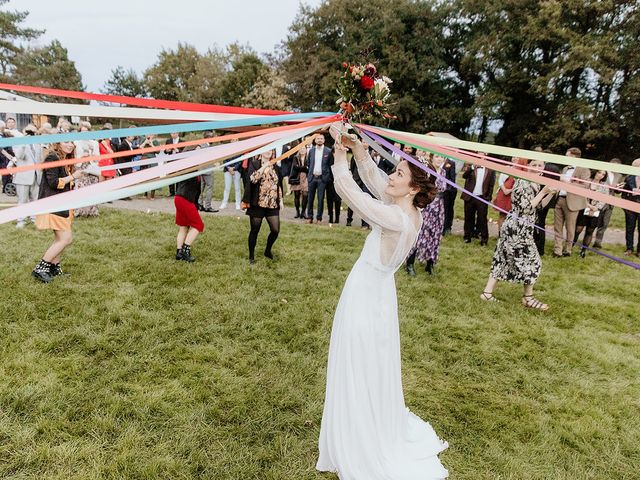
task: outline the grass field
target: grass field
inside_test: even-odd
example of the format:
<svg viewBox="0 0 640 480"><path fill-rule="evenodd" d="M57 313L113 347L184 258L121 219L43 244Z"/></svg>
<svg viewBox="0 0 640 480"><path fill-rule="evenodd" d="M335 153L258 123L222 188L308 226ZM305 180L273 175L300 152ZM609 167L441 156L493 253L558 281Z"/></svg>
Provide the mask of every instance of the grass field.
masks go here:
<svg viewBox="0 0 640 480"><path fill-rule="evenodd" d="M46 285L37 284L28 274L52 238L29 227L19 232L11 225L0 226L0 238L5 250L0 270L2 293L0 335L0 479L331 479L314 471L324 391L326 358L332 317L343 283L361 248L366 233L359 229L318 227L283 223L274 263L260 256L252 268L246 260L247 219L206 217L206 230L195 245L196 264L173 261L175 228L172 215L131 213L103 209L101 218L75 222L75 241L64 258L63 267L73 275ZM478 300L489 270L492 249L463 244L460 237L445 237L436 276L429 278L421 270L414 280L397 273L406 404L430 423L451 446L441 457L453 479L638 479L640 468L640 357L639 272L593 255L584 260L544 258L537 294L553 308L545 314L520 307L521 287L501 284L495 294L502 302L489 305ZM267 232L262 232L257 249L263 248Z"/></svg>

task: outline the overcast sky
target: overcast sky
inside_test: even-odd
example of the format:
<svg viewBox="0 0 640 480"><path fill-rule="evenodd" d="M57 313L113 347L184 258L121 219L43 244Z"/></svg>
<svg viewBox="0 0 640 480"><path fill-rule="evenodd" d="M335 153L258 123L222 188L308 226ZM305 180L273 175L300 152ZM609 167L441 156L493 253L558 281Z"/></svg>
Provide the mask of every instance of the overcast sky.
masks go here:
<svg viewBox="0 0 640 480"><path fill-rule="evenodd" d="M75 62L89 91L99 91L109 77L112 69L119 65L141 72L154 63L162 48L174 48L180 41L194 45L201 53L211 46L223 47L236 41L247 43L260 53L271 52L276 45L286 38L288 28L299 11L300 0L65 0L11 0L4 8L29 12L24 26L47 30L34 45L44 45L57 38L68 50L70 59ZM303 0L303 4L318 6L322 0Z"/></svg>

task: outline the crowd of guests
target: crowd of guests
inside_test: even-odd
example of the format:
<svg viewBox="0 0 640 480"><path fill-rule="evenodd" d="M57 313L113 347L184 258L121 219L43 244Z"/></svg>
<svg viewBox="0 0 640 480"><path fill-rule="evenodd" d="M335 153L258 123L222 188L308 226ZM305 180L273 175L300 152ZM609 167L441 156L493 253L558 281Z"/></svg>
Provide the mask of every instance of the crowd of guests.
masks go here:
<svg viewBox="0 0 640 480"><path fill-rule="evenodd" d="M458 171L455 161L404 145L394 145L442 176L436 180L437 196L422 212L423 224L416 244L406 260L405 271L414 277L416 260L424 265L427 274L433 274L438 261L441 238L452 231L457 190L453 185L460 176L466 190L460 195L464 205L463 241L470 244L475 237L483 247L488 244L489 202L498 207L499 236L489 281L481 298L492 302L494 288L499 280L524 283L523 304L542 309L548 308L533 297L532 288L540 271L540 256L544 255L546 217L553 210L554 240L553 257L569 257L575 244L581 245L580 256L586 256L588 247L600 248L613 211L613 206L562 190L555 192L535 184L468 163ZM333 150L324 134L315 134L312 141L291 155L285 155L297 142L224 168L224 192L219 208L226 209L233 197L236 210L244 210L249 219L248 252L249 263L254 263L258 235L264 219L270 228L263 256L274 259L273 248L280 232L280 214L285 196L293 195L295 218L310 224L341 223L342 200L335 190L332 172ZM162 145L162 141L153 135L70 142L48 145L35 143L0 150L0 167L27 165L64 158L77 158L79 163L55 169L25 171L2 177L3 193L12 185L21 204L73 189L81 188L166 161L166 156L210 146L209 142L185 149L179 145L183 140L178 133L172 133L161 151L101 158L98 162L94 157ZM213 174L207 173L170 186L169 193L174 199L178 227L176 260L195 261L190 247L205 227L199 212L218 212L213 206ZM626 177L602 170L594 171L570 165L565 167L514 157L513 166L607 194L616 193L611 187L624 188L623 198L640 203L640 179L632 174ZM98 206L88 206L69 212L59 212L36 218L17 219L16 228L22 228L31 221L39 228L54 230L54 243L34 270L34 277L47 282L61 273L59 262L61 253L71 241L71 223L74 217L99 216ZM15 118L8 116L0 124L0 136L38 135L92 130L89 121L73 125L62 117L55 128L47 123L38 128L31 123L18 131ZM626 236L626 255L640 255L640 214L625 210ZM392 173L401 155L396 150L385 157L370 148L369 153L383 176ZM353 178L363 191L370 194L359 177L355 161L351 159L350 167ZM580 158L579 148L571 148L565 153L568 158ZM354 213L347 205L346 226L352 226ZM205 140L215 136L208 130L202 134ZM155 199L155 191L144 193L149 200ZM130 166L137 160L149 160L138 166ZM109 130L113 128L108 122L101 129ZM361 220L361 228L369 228L365 220ZM640 158L632 163L640 167Z"/></svg>

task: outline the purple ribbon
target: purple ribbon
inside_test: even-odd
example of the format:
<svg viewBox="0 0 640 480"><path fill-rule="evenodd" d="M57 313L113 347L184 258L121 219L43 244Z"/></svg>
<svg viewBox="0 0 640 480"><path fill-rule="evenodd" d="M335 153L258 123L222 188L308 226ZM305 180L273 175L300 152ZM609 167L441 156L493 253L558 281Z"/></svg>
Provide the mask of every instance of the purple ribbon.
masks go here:
<svg viewBox="0 0 640 480"><path fill-rule="evenodd" d="M380 144L392 152L398 154L405 160L426 171L430 174L442 180L447 184L461 191L499 211L513 216L521 222L529 225L556 238L555 232L550 232L543 228L536 225L525 219L505 210L478 196L460 186L456 183L439 174L396 147L383 138L373 132L367 130L366 135L361 129L357 129L359 134L375 142ZM626 265L635 269L640 270L640 264L617 257L585 245L578 244L583 248L614 261ZM565 241L568 241L565 237L560 237Z"/></svg>

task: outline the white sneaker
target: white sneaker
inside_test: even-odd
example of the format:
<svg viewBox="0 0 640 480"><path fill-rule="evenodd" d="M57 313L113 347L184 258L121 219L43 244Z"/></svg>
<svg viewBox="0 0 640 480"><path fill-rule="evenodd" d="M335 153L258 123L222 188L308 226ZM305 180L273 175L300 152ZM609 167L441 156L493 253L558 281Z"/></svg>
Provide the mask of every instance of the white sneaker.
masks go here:
<svg viewBox="0 0 640 480"><path fill-rule="evenodd" d="M235 209L238 210L242 210L241 206L240 205L236 205Z"/></svg>
<svg viewBox="0 0 640 480"><path fill-rule="evenodd" d="M223 202L223 203L220 204L219 209L224 209L226 208L228 204Z"/></svg>

